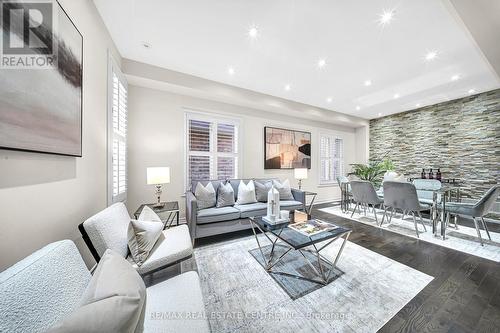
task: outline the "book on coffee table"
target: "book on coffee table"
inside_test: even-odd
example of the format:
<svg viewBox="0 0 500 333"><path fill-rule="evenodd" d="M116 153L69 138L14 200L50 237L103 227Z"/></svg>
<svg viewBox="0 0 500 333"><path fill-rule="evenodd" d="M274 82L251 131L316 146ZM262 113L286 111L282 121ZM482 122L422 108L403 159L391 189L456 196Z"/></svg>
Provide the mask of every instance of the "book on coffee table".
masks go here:
<svg viewBox="0 0 500 333"><path fill-rule="evenodd" d="M310 220L306 221L291 224L287 227L309 237L318 234L322 232L334 230L338 228L338 226L333 225L327 222L319 220Z"/></svg>

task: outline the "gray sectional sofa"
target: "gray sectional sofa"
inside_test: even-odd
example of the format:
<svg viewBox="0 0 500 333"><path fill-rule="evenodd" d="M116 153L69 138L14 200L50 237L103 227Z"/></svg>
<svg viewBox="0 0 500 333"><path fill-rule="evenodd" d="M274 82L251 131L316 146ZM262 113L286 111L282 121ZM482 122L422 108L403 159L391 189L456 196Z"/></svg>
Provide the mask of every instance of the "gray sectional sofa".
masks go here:
<svg viewBox="0 0 500 333"><path fill-rule="evenodd" d="M218 208L214 207L199 210L194 192L198 181L193 181L191 185L191 191L186 192L186 218L193 242L197 239L205 237L237 231L251 228L248 218L256 216L265 216L267 212L267 202L260 202L249 204ZM291 188L294 200L280 200L280 204L281 210L305 210L305 195L304 191ZM217 180L211 181L199 181L205 186L211 182L216 192L221 183L230 183L234 191L235 197L235 203L237 199L238 189L241 179L232 179L225 181L221 181ZM243 179L245 185L251 180L263 183L278 179Z"/></svg>

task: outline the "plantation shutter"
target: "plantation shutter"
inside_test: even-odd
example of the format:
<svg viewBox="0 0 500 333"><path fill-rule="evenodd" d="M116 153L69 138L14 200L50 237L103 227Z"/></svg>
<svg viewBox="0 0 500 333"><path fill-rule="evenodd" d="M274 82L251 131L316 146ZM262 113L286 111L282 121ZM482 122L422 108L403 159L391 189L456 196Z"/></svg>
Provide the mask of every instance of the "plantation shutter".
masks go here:
<svg viewBox="0 0 500 333"><path fill-rule="evenodd" d="M320 135L320 184L328 184L335 183L338 176L343 175L343 139L334 137L329 135Z"/></svg>
<svg viewBox="0 0 500 333"><path fill-rule="evenodd" d="M238 177L238 123L235 121L230 121L189 113L187 117L187 157L186 180L188 189L193 180L206 180L215 179L224 180Z"/></svg>
<svg viewBox="0 0 500 333"><path fill-rule="evenodd" d="M115 203L121 201L125 201L127 197L127 115L128 117L127 100L128 88L127 83L116 64L110 59L110 110L111 115L110 119L109 137L110 142L111 158L110 162L111 168L109 172L110 182L110 190L111 194L110 203Z"/></svg>

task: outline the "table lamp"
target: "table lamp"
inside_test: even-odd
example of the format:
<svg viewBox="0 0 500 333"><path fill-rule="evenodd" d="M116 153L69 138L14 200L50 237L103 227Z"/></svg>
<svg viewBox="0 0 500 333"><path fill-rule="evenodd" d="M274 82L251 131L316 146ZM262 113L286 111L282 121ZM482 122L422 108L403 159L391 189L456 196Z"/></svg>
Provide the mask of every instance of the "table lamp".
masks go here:
<svg viewBox="0 0 500 333"><path fill-rule="evenodd" d="M298 180L299 190L301 190L302 179L303 180L308 178L308 169L306 168L297 168L295 169L294 170L294 178Z"/></svg>
<svg viewBox="0 0 500 333"><path fill-rule="evenodd" d="M160 199L162 191L162 184L170 183L170 167L147 167L147 185L155 185L156 189L155 193L157 197L157 203L152 207L157 208L164 207Z"/></svg>

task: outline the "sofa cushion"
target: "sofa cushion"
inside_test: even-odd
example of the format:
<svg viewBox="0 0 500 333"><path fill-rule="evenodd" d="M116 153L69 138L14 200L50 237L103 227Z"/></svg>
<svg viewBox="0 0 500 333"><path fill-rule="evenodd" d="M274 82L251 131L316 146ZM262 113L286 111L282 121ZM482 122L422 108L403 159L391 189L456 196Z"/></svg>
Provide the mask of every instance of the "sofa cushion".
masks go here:
<svg viewBox="0 0 500 333"><path fill-rule="evenodd" d="M200 210L198 211L197 220L197 224L202 224L215 222L231 220L240 218L240 211L233 207L224 207L220 208L211 208Z"/></svg>
<svg viewBox="0 0 500 333"><path fill-rule="evenodd" d="M257 201L262 202L267 202L267 197L270 190L272 186L272 181L261 181L255 180L257 181L254 181L256 196Z"/></svg>
<svg viewBox="0 0 500 333"><path fill-rule="evenodd" d="M263 216L267 214L267 205L266 203L258 202L260 203L255 203L243 205L235 205L234 208L238 209L240 212L240 216L241 218L245 218L257 216Z"/></svg>
<svg viewBox="0 0 500 333"><path fill-rule="evenodd" d="M130 254L138 265L141 266L148 257L153 247L162 233L163 227L163 222L149 221L131 220L128 229L128 245L130 250Z"/></svg>
<svg viewBox="0 0 500 333"><path fill-rule="evenodd" d="M146 274L156 269L167 266L175 262L188 257L193 253L192 243L188 227L184 224L179 226L170 228L163 231L158 240L151 251L149 256L139 268L130 255L127 259L140 274Z"/></svg>
<svg viewBox="0 0 500 333"><path fill-rule="evenodd" d="M44 332L77 308L80 300L91 278L90 273L74 243L69 240L63 240L47 245L0 273L0 332Z"/></svg>
<svg viewBox="0 0 500 333"><path fill-rule="evenodd" d="M278 191L280 195L280 201L283 200L294 200L294 198L292 194L290 184L288 179L285 180L285 181L281 183L281 182L274 180L273 183L274 186Z"/></svg>
<svg viewBox="0 0 500 333"><path fill-rule="evenodd" d="M205 309L198 274L194 271L189 271L147 288L147 293L146 314L144 328L144 332L165 332L188 333L194 332L199 333L209 333L210 329L208 321L204 315ZM168 315L176 314L184 316L180 318L173 318Z"/></svg>
<svg viewBox="0 0 500 333"><path fill-rule="evenodd" d="M146 288L140 276L123 257L112 250L108 249L102 257L80 302L80 306L67 317L49 330L49 332L131 332L143 330L144 314L143 310L146 300Z"/></svg>
<svg viewBox="0 0 500 333"><path fill-rule="evenodd" d="M107 248L113 250L125 258L128 252L128 237L127 235L130 218L127 209L123 203L119 202L110 206L86 220L83 224L83 226L99 256L102 257Z"/></svg>
<svg viewBox="0 0 500 333"><path fill-rule="evenodd" d="M232 187L229 183L225 183L227 184L221 184L218 189L217 196L217 202L216 207L219 208L229 206L233 206L235 203L234 191Z"/></svg>
<svg viewBox="0 0 500 333"><path fill-rule="evenodd" d="M289 210L304 209L304 205L301 202L293 200L287 200L281 201L280 199L280 208L282 209Z"/></svg>
<svg viewBox="0 0 500 333"><path fill-rule="evenodd" d="M202 183L198 182L194 192L197 201L198 209L202 209L206 208L215 207L216 203L216 191L211 182L209 182L205 187Z"/></svg>
<svg viewBox="0 0 500 333"><path fill-rule="evenodd" d="M238 192L236 204L246 204L253 203L257 202L255 191L255 186L253 180L249 181L246 185L241 179L239 186L238 187Z"/></svg>

